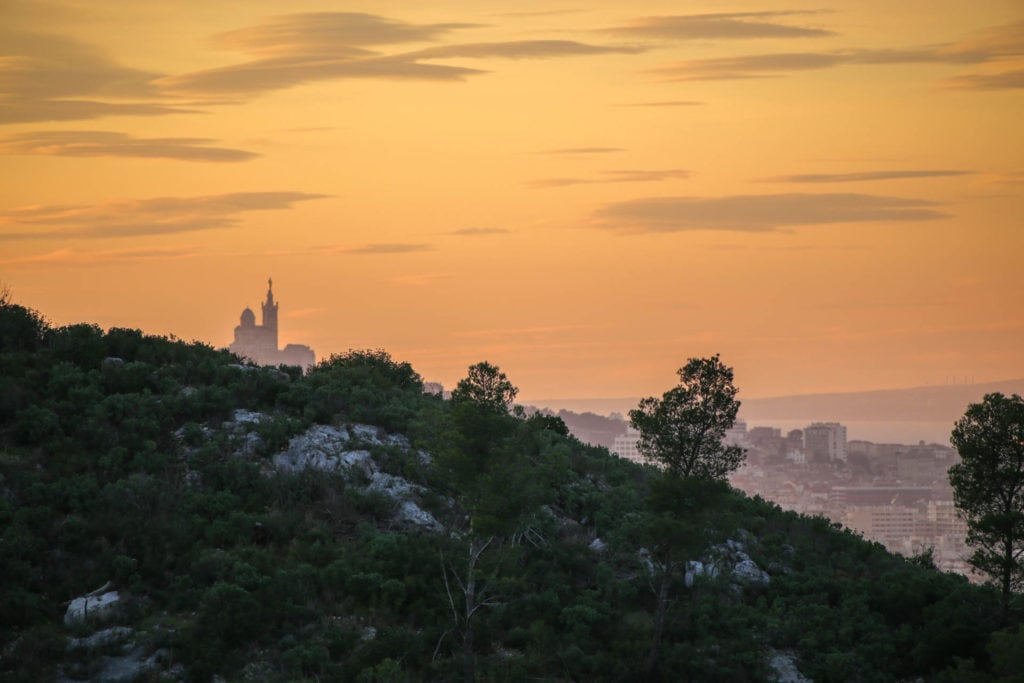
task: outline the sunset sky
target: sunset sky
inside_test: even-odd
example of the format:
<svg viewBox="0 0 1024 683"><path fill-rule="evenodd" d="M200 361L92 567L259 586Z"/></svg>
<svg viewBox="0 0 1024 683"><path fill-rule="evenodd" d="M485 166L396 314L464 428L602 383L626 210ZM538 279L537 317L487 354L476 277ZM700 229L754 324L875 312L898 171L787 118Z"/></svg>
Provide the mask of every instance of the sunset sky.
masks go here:
<svg viewBox="0 0 1024 683"><path fill-rule="evenodd" d="M320 357L352 348L384 348L429 379L453 386L471 363L487 359L506 371L524 399L651 395L666 390L687 358L718 353L735 370L742 397L885 388L1024 377L1024 4L1019 0L858 0L822 2L538 1L178 2L0 0L0 283L55 324L88 321L227 346L245 305L258 309L270 275L281 307L281 342L308 343Z"/></svg>

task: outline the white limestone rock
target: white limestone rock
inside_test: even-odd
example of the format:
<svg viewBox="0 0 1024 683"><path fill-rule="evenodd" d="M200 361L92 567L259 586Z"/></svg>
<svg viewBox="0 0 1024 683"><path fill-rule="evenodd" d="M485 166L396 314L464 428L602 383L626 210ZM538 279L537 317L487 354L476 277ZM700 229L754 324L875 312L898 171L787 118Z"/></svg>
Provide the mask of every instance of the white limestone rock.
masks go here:
<svg viewBox="0 0 1024 683"><path fill-rule="evenodd" d="M769 680L773 683L814 683L802 674L796 666L795 658L792 653L772 650L770 654L768 662L769 667L772 671Z"/></svg>
<svg viewBox="0 0 1024 683"><path fill-rule="evenodd" d="M607 549L607 544L602 540L598 537L595 537L588 546L590 550L596 553L602 553Z"/></svg>
<svg viewBox="0 0 1024 683"><path fill-rule="evenodd" d="M357 466L361 466L369 473L375 470L369 452L364 450L348 450L350 436L346 428L322 425L314 425L304 433L293 437L285 451L274 456L273 463L278 469L291 472L296 472L306 469L315 469L323 471L336 471Z"/></svg>
<svg viewBox="0 0 1024 683"><path fill-rule="evenodd" d="M265 420L266 416L261 413L256 413L252 411L248 411L240 408L236 412L235 410L231 420L234 424L241 425L257 425Z"/></svg>
<svg viewBox="0 0 1024 683"><path fill-rule="evenodd" d="M134 632L132 628L121 626L116 626L100 630L87 637L69 639L66 646L68 650L94 650L108 646L122 643L132 636Z"/></svg>
<svg viewBox="0 0 1024 683"><path fill-rule="evenodd" d="M118 591L107 591L107 592L79 597L71 601L65 613L64 622L68 627L81 622L106 619L114 614L121 599Z"/></svg>
<svg viewBox="0 0 1024 683"><path fill-rule="evenodd" d="M385 494L392 498L407 497L421 490L421 487L412 484L403 478L391 475L383 472L376 471L371 474L368 490L380 492Z"/></svg>
<svg viewBox="0 0 1024 683"><path fill-rule="evenodd" d="M382 443L378 435L379 429L374 426L362 424L356 424L351 426L352 437L370 445L381 445Z"/></svg>
<svg viewBox="0 0 1024 683"><path fill-rule="evenodd" d="M101 669L89 679L95 683L133 683L148 673L157 671L161 669L158 659L161 653L159 651L146 658L146 649L142 646L137 646L126 654L119 657L104 657L101 661Z"/></svg>
<svg viewBox="0 0 1024 683"><path fill-rule="evenodd" d="M754 561L748 557L734 564L731 570L732 579L745 586L753 586L760 587L767 586L771 581L770 575L758 566Z"/></svg>
<svg viewBox="0 0 1024 683"><path fill-rule="evenodd" d="M699 577L714 578L718 576L720 571L718 566L712 562L688 561L686 567L686 571L684 577L684 582L687 588L691 588Z"/></svg>
<svg viewBox="0 0 1024 683"><path fill-rule="evenodd" d="M427 529L434 531L440 531L444 528L431 513L423 509L417 504L410 500L404 500L400 505L394 518L398 521Z"/></svg>

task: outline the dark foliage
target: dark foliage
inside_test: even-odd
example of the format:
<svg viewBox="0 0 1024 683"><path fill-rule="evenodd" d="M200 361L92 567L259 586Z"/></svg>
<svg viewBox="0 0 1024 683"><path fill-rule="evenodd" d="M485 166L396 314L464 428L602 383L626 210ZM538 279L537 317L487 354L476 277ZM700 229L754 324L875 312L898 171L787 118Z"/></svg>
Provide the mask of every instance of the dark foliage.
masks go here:
<svg viewBox="0 0 1024 683"><path fill-rule="evenodd" d="M655 468L634 465L572 439L558 417L519 417L469 401L448 402L424 392L416 371L381 351L356 351L327 360L307 375L241 366L235 357L207 346L90 325L51 328L39 314L3 301L0 318L0 679L16 681L52 680L88 669L87 655L67 648L68 639L85 633L62 624L67 602L109 582L126 597L116 622L133 627L135 641L149 653L163 647L189 680L341 681L478 680L637 680L765 681L772 650L792 652L804 674L818 681L1009 680L1019 668L1021 631L1001 628L996 591L895 556L823 520L802 517L715 483L664 478ZM440 521L444 530L413 529L395 522L395 502L350 472L276 472L268 458L311 423L368 423L409 438L411 447L374 446L371 453L381 469L422 489L420 503ZM772 576L768 585L740 589L724 575L685 582L686 566L729 539L742 539L750 558ZM261 413L260 422L241 432L233 415L240 409ZM259 436L260 448L244 450L250 433Z"/></svg>

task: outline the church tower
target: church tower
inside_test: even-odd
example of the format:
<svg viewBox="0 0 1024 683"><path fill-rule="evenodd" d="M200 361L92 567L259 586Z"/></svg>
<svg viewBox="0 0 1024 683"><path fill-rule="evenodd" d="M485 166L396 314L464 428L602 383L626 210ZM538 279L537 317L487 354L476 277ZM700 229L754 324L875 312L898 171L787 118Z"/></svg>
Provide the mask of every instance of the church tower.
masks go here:
<svg viewBox="0 0 1024 683"><path fill-rule="evenodd" d="M262 305L262 326L266 331L268 345L272 349L276 351L278 347L278 305L274 300L272 289L272 279L268 277L268 288L266 301Z"/></svg>

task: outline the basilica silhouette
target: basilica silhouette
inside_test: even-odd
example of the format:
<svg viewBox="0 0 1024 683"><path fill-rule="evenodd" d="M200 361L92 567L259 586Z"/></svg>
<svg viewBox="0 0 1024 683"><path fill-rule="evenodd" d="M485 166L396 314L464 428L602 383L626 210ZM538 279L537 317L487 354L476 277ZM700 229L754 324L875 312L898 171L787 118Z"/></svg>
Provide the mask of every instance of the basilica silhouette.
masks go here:
<svg viewBox="0 0 1024 683"><path fill-rule="evenodd" d="M313 350L305 345L289 344L283 349L278 349L278 303L273 300L272 279L268 279L268 289L265 301L262 305L262 324L257 325L254 312L247 306L240 315L240 324L234 328L234 342L228 346L230 351L246 358L260 365L276 366L281 365L298 366L305 370L315 364L315 355Z"/></svg>

